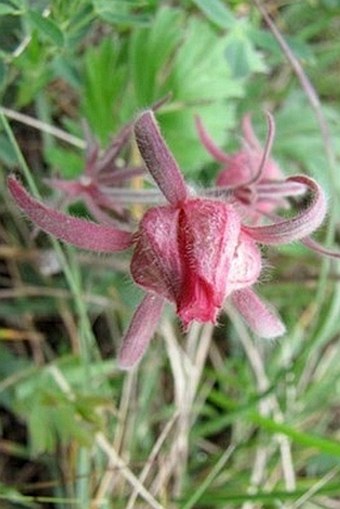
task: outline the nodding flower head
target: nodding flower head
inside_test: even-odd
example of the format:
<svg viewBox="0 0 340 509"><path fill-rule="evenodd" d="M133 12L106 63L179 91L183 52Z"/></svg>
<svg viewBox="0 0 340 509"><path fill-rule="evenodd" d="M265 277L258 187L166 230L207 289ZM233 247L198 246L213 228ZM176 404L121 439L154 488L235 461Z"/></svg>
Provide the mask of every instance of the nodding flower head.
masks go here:
<svg viewBox="0 0 340 509"><path fill-rule="evenodd" d="M102 252L115 252L133 246L131 273L133 280L147 292L138 307L125 334L119 357L120 366L127 369L133 366L142 356L157 327L165 300L173 303L185 327L194 320L215 322L226 298L230 297L234 305L255 333L264 337L274 337L284 334L285 328L279 317L257 296L252 287L259 277L262 265L259 244L277 245L305 238L321 224L326 213L326 201L323 191L313 179L305 176L291 177L283 182L287 186L300 185L311 192L312 197L306 209L291 219L276 218L272 224L259 226L244 225L236 207L220 198L198 197L191 194L176 162L160 133L152 111L146 111L137 120L134 128L136 140L142 157L152 177L168 203L151 207L144 213L137 230L134 234L109 225L98 224L70 216L47 207L29 195L16 178L10 177L8 183L10 192L18 205L34 223L47 232L76 246Z"/></svg>
<svg viewBox="0 0 340 509"><path fill-rule="evenodd" d="M260 253L255 243L249 236L246 241L247 234L241 234L240 216L231 205L222 202L201 198L188 198L182 203L152 208L145 214L140 224L137 236L137 242L131 264L131 271L134 281L148 291L154 292L175 304L179 316L186 327L192 320L216 322L217 316L227 295L237 287L241 288L254 284L260 274L261 266Z"/></svg>

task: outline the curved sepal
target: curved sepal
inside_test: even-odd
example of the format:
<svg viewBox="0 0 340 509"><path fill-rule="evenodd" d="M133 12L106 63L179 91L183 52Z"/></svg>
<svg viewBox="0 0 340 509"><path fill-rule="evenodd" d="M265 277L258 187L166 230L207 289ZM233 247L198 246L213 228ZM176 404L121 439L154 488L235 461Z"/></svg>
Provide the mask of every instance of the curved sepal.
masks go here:
<svg viewBox="0 0 340 509"><path fill-rule="evenodd" d="M306 185L314 194L310 204L303 212L290 219L282 220L267 226L244 226L242 230L247 233L255 240L263 244L277 245L287 243L307 237L319 227L325 218L327 210L327 204L324 192L317 182L312 178L305 176L295 176L287 179L286 182L298 182Z"/></svg>
<svg viewBox="0 0 340 509"><path fill-rule="evenodd" d="M101 252L114 252L123 250L129 247L132 243L133 237L130 232L124 231L111 226L100 225L84 219L74 217L60 212L46 206L31 196L16 178L8 177L8 187L10 192L16 203L31 220L44 231L54 236L63 241L80 248Z"/></svg>
<svg viewBox="0 0 340 509"><path fill-rule="evenodd" d="M253 290L247 288L233 292L232 297L232 302L238 311L247 323L252 331L257 335L264 338L275 338L281 336L285 333L286 329L280 318L275 313L269 309L268 305L261 300Z"/></svg>
<svg viewBox="0 0 340 509"><path fill-rule="evenodd" d="M149 171L160 189L170 204L176 206L185 201L188 197L188 190L180 170L174 158L166 144L161 134L154 115L152 111L145 111L137 120L135 124L135 133L136 141L142 157Z"/></svg>
<svg viewBox="0 0 340 509"><path fill-rule="evenodd" d="M122 340L122 346L118 358L118 362L121 369L130 369L139 361L145 352L154 333L155 333L164 305L164 299L153 294L147 294L140 303Z"/></svg>

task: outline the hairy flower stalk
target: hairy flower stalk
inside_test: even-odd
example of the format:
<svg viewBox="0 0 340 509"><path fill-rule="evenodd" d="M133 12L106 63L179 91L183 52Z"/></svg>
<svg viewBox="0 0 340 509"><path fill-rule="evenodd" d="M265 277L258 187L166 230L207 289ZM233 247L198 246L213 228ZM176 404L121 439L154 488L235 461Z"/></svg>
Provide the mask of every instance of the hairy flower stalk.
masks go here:
<svg viewBox="0 0 340 509"><path fill-rule="evenodd" d="M184 327L188 327L193 320L216 323L226 298L230 297L234 305L254 332L260 336L269 338L283 335L285 328L281 320L252 289L260 276L262 264L259 244L281 244L305 238L318 228L326 215L326 200L321 187L312 179L306 176L291 177L284 182L288 189L301 186L312 194L306 210L291 219L275 218L273 224L257 226L252 224L245 225L236 206L222 199L194 196L187 186L176 162L160 133L152 111L146 111L137 120L134 127L136 140L142 157L150 173L166 200L167 204L150 207L144 214L134 235L110 225L97 224L56 211L33 199L14 177L9 178L8 183L10 192L18 205L34 223L47 232L78 247L104 252L116 252L132 246L131 275L136 284L146 290L146 295L138 307L124 336L119 357L120 367L129 369L142 357L157 326L165 301L173 303Z"/></svg>

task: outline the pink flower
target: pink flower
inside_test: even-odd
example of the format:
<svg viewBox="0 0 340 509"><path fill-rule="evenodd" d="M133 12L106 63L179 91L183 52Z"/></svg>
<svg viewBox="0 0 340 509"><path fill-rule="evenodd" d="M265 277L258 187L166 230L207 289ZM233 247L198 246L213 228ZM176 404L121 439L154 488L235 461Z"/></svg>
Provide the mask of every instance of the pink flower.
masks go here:
<svg viewBox="0 0 340 509"><path fill-rule="evenodd" d="M148 292L139 306L124 337L119 359L121 368L130 368L140 359L156 329L165 301L174 302L178 314L184 325L188 326L193 320L215 322L225 300L229 296L237 309L256 334L265 337L274 337L284 334L285 328L279 317L257 296L251 287L258 279L261 269L261 255L257 243L275 245L305 238L320 225L326 215L326 201L323 191L313 179L305 176L291 177L285 181L285 185L297 184L305 186L313 195L309 205L303 212L291 219L279 219L273 224L265 226L249 226L242 224L240 215L232 204L216 199L193 196L186 185L175 160L164 142L151 111L146 111L135 122L135 136L141 154L150 173L169 204L152 207L146 211L135 235L110 225L101 225L67 215L47 207L30 196L15 178L10 177L8 183L10 191L16 202L34 223L47 232L78 247L104 252L115 252L134 246L131 264L131 275L135 282Z"/></svg>
<svg viewBox="0 0 340 509"><path fill-rule="evenodd" d="M151 208L143 217L136 237L137 241L131 264L132 277L138 285L163 297L176 305L178 315L186 327L193 320L215 322L225 299L232 291L254 284L259 276L261 268L261 256L258 248L249 235L241 232L240 217L232 206L222 202L201 198L188 198L173 205Z"/></svg>
<svg viewBox="0 0 340 509"><path fill-rule="evenodd" d="M143 174L145 170L143 166L128 166L121 156L122 151L129 143L133 130L133 124L130 123L125 125L115 137L108 148L101 155L98 143L93 137L86 126L85 132L87 145L85 167L84 172L78 178L67 180L55 177L45 180L48 185L55 189L59 189L66 196L62 203L65 205L76 201L81 200L85 203L89 211L96 220L108 224L116 224L120 221L124 221L128 219L126 211L118 201L113 199L110 195L110 189L114 186L120 186L128 180L136 176Z"/></svg>
<svg viewBox="0 0 340 509"><path fill-rule="evenodd" d="M302 185L296 185L285 190L281 187L279 193L273 192L273 184L284 180L284 175L275 161L269 156L274 137L274 123L271 115L267 114L269 128L268 137L264 149L261 145L254 132L249 113L243 117L242 123L243 141L243 148L234 154L228 154L217 147L205 129L200 118L196 118L196 125L199 137L203 145L216 161L222 163L223 167L217 176L216 185L233 191L234 196L246 209L247 216L255 223L260 219L261 215L271 213L279 207L288 207L287 201L282 197L296 195L306 192Z"/></svg>

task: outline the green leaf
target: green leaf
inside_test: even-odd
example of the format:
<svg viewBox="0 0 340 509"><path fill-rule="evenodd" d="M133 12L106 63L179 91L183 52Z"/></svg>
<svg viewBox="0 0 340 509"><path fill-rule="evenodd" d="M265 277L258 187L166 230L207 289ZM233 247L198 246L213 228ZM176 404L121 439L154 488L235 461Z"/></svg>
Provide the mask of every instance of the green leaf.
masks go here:
<svg viewBox="0 0 340 509"><path fill-rule="evenodd" d="M131 25L144 25L150 23L150 16L146 13L136 13L131 10L145 5L145 2L140 0L134 1L123 1L125 2L114 0L93 0L93 6L96 13L100 18L112 24Z"/></svg>
<svg viewBox="0 0 340 509"><path fill-rule="evenodd" d="M319 127L314 114L303 93L297 92L293 92L286 100L281 109L277 114L275 118L277 127L277 135L275 143L275 152L284 159L287 169L291 173L303 170L311 173L324 187L326 192L330 192L329 183L329 171ZM325 109L333 138L333 146L338 158L340 154L340 116L336 108ZM340 192L340 180L335 181L335 186Z"/></svg>
<svg viewBox="0 0 340 509"><path fill-rule="evenodd" d="M28 425L30 437L30 444L32 452L35 455L44 452L51 452L54 450L56 443L56 438L54 430L51 426L49 411L51 409L42 406L39 397L30 403L32 404L28 418Z"/></svg>
<svg viewBox="0 0 340 509"><path fill-rule="evenodd" d="M124 26L148 25L150 21L150 17L146 15L133 15L116 13L108 11L104 11L100 13L100 17L104 20L112 24L126 25Z"/></svg>
<svg viewBox="0 0 340 509"><path fill-rule="evenodd" d="M17 164L17 160L16 155L11 144L8 140L8 138L2 135L0 135L0 160L10 167L12 167L16 165Z"/></svg>
<svg viewBox="0 0 340 509"><path fill-rule="evenodd" d="M55 145L48 147L45 151L45 155L46 159L50 165L57 169L63 177L68 178L73 178L77 177L81 173L84 168L84 158L74 151Z"/></svg>
<svg viewBox="0 0 340 509"><path fill-rule="evenodd" d="M10 509L29 508L36 509L36 503L30 499L33 497L27 496L27 497L12 487L4 484L0 482L0 500L5 501L5 506L0 505L4 509ZM6 505L6 501L12 504L14 505Z"/></svg>
<svg viewBox="0 0 340 509"><path fill-rule="evenodd" d="M283 423L276 422L271 419L262 416L252 411L249 416L252 421L268 431L276 433L281 433L287 436L300 445L312 447L332 456L340 457L340 442L313 434L302 432L296 429L296 427Z"/></svg>
<svg viewBox="0 0 340 509"><path fill-rule="evenodd" d="M60 54L55 57L51 63L52 70L55 76L64 80L77 90L81 85L81 81L77 72L74 66L74 62L72 58L67 58L64 54Z"/></svg>
<svg viewBox="0 0 340 509"><path fill-rule="evenodd" d="M243 418L272 433L281 433L292 439L295 443L300 445L314 448L324 453L334 456L340 457L340 442L310 433L298 430L296 425L292 425L285 423L277 422L270 418L262 416L256 411L242 407ZM209 398L226 410L234 412L238 412L240 410L237 403L218 391L212 391Z"/></svg>
<svg viewBox="0 0 340 509"><path fill-rule="evenodd" d="M7 71L5 63L0 58L0 90L4 84L5 84L6 80Z"/></svg>
<svg viewBox="0 0 340 509"><path fill-rule="evenodd" d="M241 490L237 492L229 489L214 488L214 489L205 493L200 500L200 507L212 508L212 502L215 507L226 507L227 504L233 503L233 507L239 507L244 502L253 503L259 507L259 502L266 504L261 506L267 508L282 507L283 501L287 501L291 500L295 501L301 497L302 498L310 491L314 496L329 495L334 497L340 493L339 483L330 483L325 485L320 483L320 489L315 489L320 480L316 479L313 484L299 486L294 490L290 491L275 489L271 491L259 491L253 494L247 493Z"/></svg>
<svg viewBox="0 0 340 509"><path fill-rule="evenodd" d="M214 23L221 28L225 28L228 29L232 28L236 20L234 16L228 7L224 3L219 0L192 0L195 5L203 12L210 21Z"/></svg>
<svg viewBox="0 0 340 509"><path fill-rule="evenodd" d="M135 87L135 92L137 100L139 104L150 105L156 98L161 69L166 66L177 47L180 42L183 18L180 11L173 9L161 9L153 21L152 26L148 29L137 30L132 34L130 46L130 67Z"/></svg>
<svg viewBox="0 0 340 509"><path fill-rule="evenodd" d="M173 112L160 112L158 116L160 123L168 144L170 148L174 153L181 167L183 168L187 175L194 174L197 168L201 168L204 163L210 161L211 157L199 143L194 120L196 115L199 115L203 120L205 126L217 144L222 146L224 141L224 135L227 129L233 125L235 108L231 104L227 110L225 105L220 102L206 105L200 104L193 105Z"/></svg>
<svg viewBox="0 0 340 509"><path fill-rule="evenodd" d="M233 103L226 103L226 99L240 97L244 91L240 82L232 78L224 54L226 38L216 34L209 24L204 21L196 19L185 20L181 11L169 8L161 8L157 14L150 29L139 29L133 34L130 46L130 63L135 99L130 105L132 115L137 108L150 106L153 102L171 92L172 96L172 104L165 105L157 114L165 137L180 165L188 172L194 172L206 162L211 160L210 156L200 145L195 127L194 119L195 115L200 115L211 135L218 144L223 144L226 129L233 124Z"/></svg>
<svg viewBox="0 0 340 509"><path fill-rule="evenodd" d="M121 99L126 96L126 76L127 70L125 64L120 62L120 47L117 41L111 37L102 40L101 44L95 48L89 47L84 56L82 103L82 109L93 131L105 145L108 141L110 136L117 128L119 121L119 107L121 103Z"/></svg>
<svg viewBox="0 0 340 509"><path fill-rule="evenodd" d="M247 78L251 74L254 72L263 72L267 69L261 54L255 49L250 37L250 28L247 22L241 21L236 23L235 23L233 28L229 33L226 39L225 56L231 69L233 76L237 79Z"/></svg>
<svg viewBox="0 0 340 509"><path fill-rule="evenodd" d="M21 10L25 8L26 4L25 0L7 0L7 3L14 5L17 9L17 10Z"/></svg>
<svg viewBox="0 0 340 509"><path fill-rule="evenodd" d="M37 11L33 10L29 10L28 13L29 18L33 26L37 29L39 33L47 38L58 47L62 47L64 44L64 37L63 33L59 27L50 19L43 16Z"/></svg>
<svg viewBox="0 0 340 509"><path fill-rule="evenodd" d="M17 8L12 6L9 4L0 4L0 16L9 15L15 15L19 13L18 9Z"/></svg>
<svg viewBox="0 0 340 509"><path fill-rule="evenodd" d="M89 447L93 440L93 430L85 426L84 423L79 420L78 415L74 406L71 402L65 400L56 405L51 405L49 410L50 414L49 415L51 423L50 425L55 428L55 434L62 442L66 443L74 438L80 446Z"/></svg>
<svg viewBox="0 0 340 509"><path fill-rule="evenodd" d="M62 392L52 376L49 366L27 370L24 376L16 381L14 388L15 396L12 410L21 417L27 420L30 438L30 447L33 454L37 454L55 449L57 441L66 442L73 440L86 447L91 446L94 432L102 426L102 418L97 409L104 406L108 407L111 403L112 393L109 389L110 397L106 397L105 389L109 388L102 383L99 389L96 383L96 389L83 393L78 393L77 388L83 382L86 369L80 362L78 358L60 358L60 368L63 368L63 372L74 393L74 400L70 398ZM106 363L100 362L93 365L92 380L97 379L112 371L112 361ZM42 431L39 426L43 426Z"/></svg>

